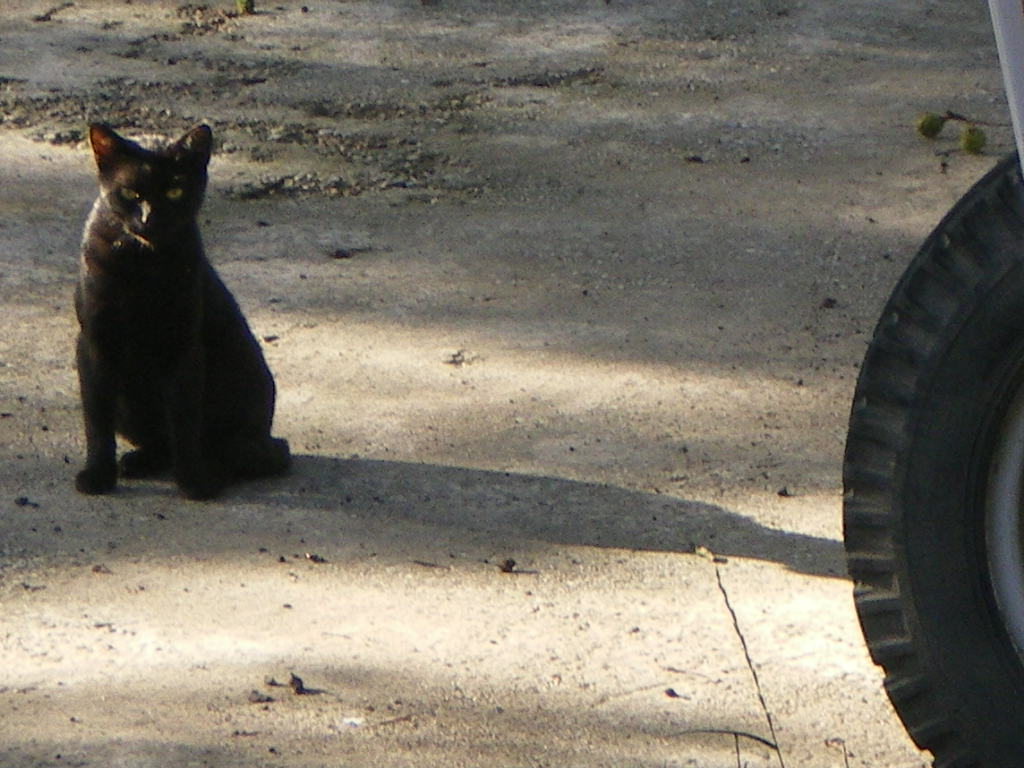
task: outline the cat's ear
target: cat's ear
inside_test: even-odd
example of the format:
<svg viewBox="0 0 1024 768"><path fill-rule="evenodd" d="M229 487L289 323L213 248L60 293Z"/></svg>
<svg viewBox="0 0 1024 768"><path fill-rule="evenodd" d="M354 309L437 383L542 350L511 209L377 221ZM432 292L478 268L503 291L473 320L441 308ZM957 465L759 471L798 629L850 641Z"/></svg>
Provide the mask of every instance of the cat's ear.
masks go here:
<svg viewBox="0 0 1024 768"><path fill-rule="evenodd" d="M110 167L119 155L123 153L124 140L108 126L100 123L89 125L90 141L97 166L102 171Z"/></svg>
<svg viewBox="0 0 1024 768"><path fill-rule="evenodd" d="M183 160L187 159L204 167L208 164L212 149L212 130L206 124L200 124L189 130L174 146L175 153L178 158Z"/></svg>

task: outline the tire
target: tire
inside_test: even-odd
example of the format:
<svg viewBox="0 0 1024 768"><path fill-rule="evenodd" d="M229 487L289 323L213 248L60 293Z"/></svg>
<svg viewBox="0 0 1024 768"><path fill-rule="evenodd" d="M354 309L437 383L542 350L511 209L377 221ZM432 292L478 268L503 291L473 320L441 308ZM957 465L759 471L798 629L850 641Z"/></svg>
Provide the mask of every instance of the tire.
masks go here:
<svg viewBox="0 0 1024 768"><path fill-rule="evenodd" d="M1024 261L1024 185L1015 154L999 163L958 202L925 242L890 297L868 349L856 386L843 469L845 542L859 619L873 659L886 670L885 689L915 743L932 753L939 768L1020 768L1024 763L1024 569L1021 556L1024 521Z"/></svg>

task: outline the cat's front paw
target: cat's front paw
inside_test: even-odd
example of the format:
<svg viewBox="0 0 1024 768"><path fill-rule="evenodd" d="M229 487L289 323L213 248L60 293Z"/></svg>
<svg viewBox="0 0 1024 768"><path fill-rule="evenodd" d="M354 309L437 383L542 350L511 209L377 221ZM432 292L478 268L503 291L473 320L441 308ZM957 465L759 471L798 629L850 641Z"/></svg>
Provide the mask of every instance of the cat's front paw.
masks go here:
<svg viewBox="0 0 1024 768"><path fill-rule="evenodd" d="M211 473L192 473L177 476L177 484L184 495L191 500L208 500L216 497L224 487L224 481Z"/></svg>
<svg viewBox="0 0 1024 768"><path fill-rule="evenodd" d="M82 493L92 495L105 494L114 490L117 478L116 466L112 464L108 467L87 467L78 473L75 483L76 489Z"/></svg>

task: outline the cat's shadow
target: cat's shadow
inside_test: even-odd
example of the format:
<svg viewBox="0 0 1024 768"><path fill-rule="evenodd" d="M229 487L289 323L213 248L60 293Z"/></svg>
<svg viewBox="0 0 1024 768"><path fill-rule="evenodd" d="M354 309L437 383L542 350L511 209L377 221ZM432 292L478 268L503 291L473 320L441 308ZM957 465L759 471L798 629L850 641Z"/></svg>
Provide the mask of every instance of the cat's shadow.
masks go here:
<svg viewBox="0 0 1024 768"><path fill-rule="evenodd" d="M840 541L770 528L721 507L678 497L552 477L417 463L298 455L288 476L233 486L220 504L251 504L280 509L285 519L313 515L323 522L340 513L371 521L377 531L391 521L411 522L434 529L457 530L477 538L505 542L511 547L517 542L683 553L706 550L720 556L750 558L778 563L798 572L834 578L846 578L843 549Z"/></svg>

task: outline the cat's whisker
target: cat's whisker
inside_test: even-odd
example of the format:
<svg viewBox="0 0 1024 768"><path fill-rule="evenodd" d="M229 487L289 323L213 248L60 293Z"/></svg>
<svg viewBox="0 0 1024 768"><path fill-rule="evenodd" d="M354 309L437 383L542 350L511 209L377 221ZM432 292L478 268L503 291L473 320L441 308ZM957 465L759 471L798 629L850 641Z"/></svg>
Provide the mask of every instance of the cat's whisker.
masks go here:
<svg viewBox="0 0 1024 768"><path fill-rule="evenodd" d="M123 232L150 250L155 250L155 246L151 241L128 228L126 226Z"/></svg>

